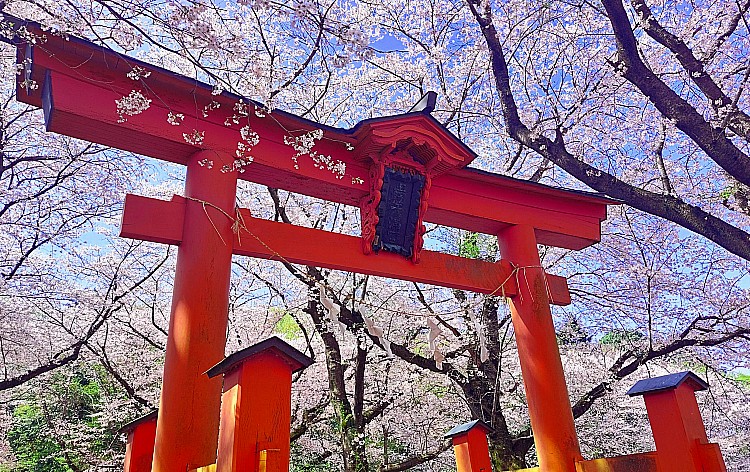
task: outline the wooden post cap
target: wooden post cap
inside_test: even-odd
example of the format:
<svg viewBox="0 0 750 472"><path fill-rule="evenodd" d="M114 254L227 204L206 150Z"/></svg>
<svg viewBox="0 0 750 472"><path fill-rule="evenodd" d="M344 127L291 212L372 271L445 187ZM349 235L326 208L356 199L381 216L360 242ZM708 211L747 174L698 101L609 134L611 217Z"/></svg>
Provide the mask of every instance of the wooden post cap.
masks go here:
<svg viewBox="0 0 750 472"><path fill-rule="evenodd" d="M125 424L119 428L118 433L128 433L132 431L142 424L157 419L158 415L158 410L156 409Z"/></svg>
<svg viewBox="0 0 750 472"><path fill-rule="evenodd" d="M695 374L689 371L677 373L646 379L638 381L627 393L630 396L639 396L662 391L675 389L684 383L695 391L700 391L708 388L708 384Z"/></svg>
<svg viewBox="0 0 750 472"><path fill-rule="evenodd" d="M485 434L490 432L494 432L493 428L492 428L481 420L477 419L470 422L459 425L453 428L444 435L444 438L454 438L461 435L466 434L471 430L478 427L484 430Z"/></svg>
<svg viewBox="0 0 750 472"><path fill-rule="evenodd" d="M296 372L309 366L314 362L311 358L296 349L278 337L275 336L243 349L228 356L223 360L209 369L206 373L210 378L226 373L236 366L241 364L247 360L263 352L270 351L277 355L290 365L292 372Z"/></svg>

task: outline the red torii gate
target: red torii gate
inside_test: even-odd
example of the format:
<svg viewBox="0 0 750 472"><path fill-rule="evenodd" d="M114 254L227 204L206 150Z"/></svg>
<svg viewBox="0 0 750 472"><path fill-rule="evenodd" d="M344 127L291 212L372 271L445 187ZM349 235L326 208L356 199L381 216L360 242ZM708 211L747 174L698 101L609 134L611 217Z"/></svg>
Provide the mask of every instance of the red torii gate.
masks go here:
<svg viewBox="0 0 750 472"><path fill-rule="evenodd" d="M215 463L221 388L220 379L206 380L204 372L224 357L231 257L237 254L396 278L509 297L536 448L542 470L574 472L581 457L548 303L567 304L570 300L565 279L543 273L536 243L578 250L598 242L609 199L586 193L558 189L466 168L476 155L428 113L415 112L363 121L351 129L331 128L276 109L267 117L254 102L224 92L218 95L207 85L73 37L62 38L44 33L38 24L27 23L16 35L23 40L17 47L18 63L25 65L18 80L17 99L43 109L47 130L188 166L185 195L168 202L129 195L126 200L121 235L179 246L153 466L153 471L182 471ZM234 207L237 178L362 208L362 238L262 220ZM496 264L422 250L422 220L497 236L503 260ZM417 200L393 200L393 211L401 211L402 202L413 205L403 216L414 231L409 241L394 249L384 242L386 231L400 232L402 224L379 212L381 198L394 195L385 191L384 181L413 192ZM234 166L242 137L237 121L249 121L261 140L251 149L255 160L243 173ZM316 159L294 151L287 140L321 129L326 137L315 144ZM116 109L117 102L137 91L140 99L152 101L147 108L133 113ZM178 127L167 121L168 117L187 117ZM417 175L419 183L405 181Z"/></svg>

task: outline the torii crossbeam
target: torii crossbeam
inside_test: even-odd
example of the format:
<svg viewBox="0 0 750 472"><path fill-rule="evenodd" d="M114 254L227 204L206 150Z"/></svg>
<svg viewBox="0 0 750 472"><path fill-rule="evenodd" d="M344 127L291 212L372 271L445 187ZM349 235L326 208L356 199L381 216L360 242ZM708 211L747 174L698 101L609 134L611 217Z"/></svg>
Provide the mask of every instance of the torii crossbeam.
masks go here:
<svg viewBox="0 0 750 472"><path fill-rule="evenodd" d="M366 120L351 129L331 128L276 109L268 115L260 104L225 92L217 95L210 86L73 37L63 38L44 33L38 24L24 23L14 39L19 64L25 65L18 81L17 99L44 109L47 130L188 166L184 196L168 202L130 195L126 200L121 235L179 246L153 464L153 471L182 471L215 463L221 388L220 379L207 380L202 374L224 357L231 258L237 254L396 278L511 297L512 315L538 457L543 470L573 472L580 453L548 303L569 304L570 299L565 279L543 273L536 243L578 250L598 242L607 206L615 202L598 195L559 189L467 168L476 155L428 113L417 112ZM262 220L234 207L237 178L361 208L362 238ZM423 221L497 235L502 259L498 264L422 250ZM313 148L303 149L303 139L322 135ZM246 166L245 149L252 147L253 163ZM523 283L518 284L513 272L524 267Z"/></svg>

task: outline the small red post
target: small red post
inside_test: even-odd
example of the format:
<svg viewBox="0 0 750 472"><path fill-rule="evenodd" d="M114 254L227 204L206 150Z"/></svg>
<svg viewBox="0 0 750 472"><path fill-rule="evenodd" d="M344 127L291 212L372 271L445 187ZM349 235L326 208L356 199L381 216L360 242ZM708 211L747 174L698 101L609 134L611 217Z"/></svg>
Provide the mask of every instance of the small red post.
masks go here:
<svg viewBox="0 0 750 472"><path fill-rule="evenodd" d="M153 412L129 422L120 428L119 432L127 434L127 441L124 468L124 472L151 472L156 430L156 426L158 411L154 410Z"/></svg>
<svg viewBox="0 0 750 472"><path fill-rule="evenodd" d="M695 396L696 391L708 389L708 384L691 372L687 371L638 381L628 392L629 396L643 395L656 446L658 472L727 472L718 444L708 442L704 425Z"/></svg>
<svg viewBox="0 0 750 472"><path fill-rule="evenodd" d="M457 472L492 472L492 465L486 433L493 431L488 425L480 420L476 420L457 426L446 433L445 437L452 439L457 466Z"/></svg>
<svg viewBox="0 0 750 472"><path fill-rule="evenodd" d="M291 408L291 374L312 364L312 360L277 337L272 337L229 356L208 371L207 375L212 378L224 374L217 463L216 472L280 472L289 470Z"/></svg>

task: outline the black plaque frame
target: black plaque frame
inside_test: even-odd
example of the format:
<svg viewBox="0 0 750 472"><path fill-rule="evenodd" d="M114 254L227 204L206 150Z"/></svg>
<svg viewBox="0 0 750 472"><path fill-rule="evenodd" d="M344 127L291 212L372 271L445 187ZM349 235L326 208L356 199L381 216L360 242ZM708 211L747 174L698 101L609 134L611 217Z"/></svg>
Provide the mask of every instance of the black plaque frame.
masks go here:
<svg viewBox="0 0 750 472"><path fill-rule="evenodd" d="M425 176L418 173L410 172L386 166L381 191L381 199L377 209L378 221L372 246L373 250L377 252L382 249L409 257L413 255L422 191L425 184Z"/></svg>

